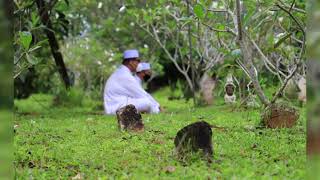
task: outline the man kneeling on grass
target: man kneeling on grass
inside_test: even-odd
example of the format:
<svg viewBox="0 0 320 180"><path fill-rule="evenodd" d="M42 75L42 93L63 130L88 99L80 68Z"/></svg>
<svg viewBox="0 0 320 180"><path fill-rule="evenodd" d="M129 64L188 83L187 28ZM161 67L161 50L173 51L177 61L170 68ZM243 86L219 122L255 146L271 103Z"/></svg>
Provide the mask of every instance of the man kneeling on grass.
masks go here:
<svg viewBox="0 0 320 180"><path fill-rule="evenodd" d="M136 75L135 73L134 77L139 85L143 88L143 83L148 81L149 80L150 80L152 73L150 64L145 62L140 62L137 67L136 70ZM156 100L148 93L147 94L148 96L151 101L153 101L153 103L158 105L160 109L161 112L165 111L164 110Z"/></svg>
<svg viewBox="0 0 320 180"><path fill-rule="evenodd" d="M139 54L137 50L126 50L123 55L123 59L122 64L109 78L106 83L104 91L104 107L106 114L116 114L116 111L122 107L131 104L135 106L138 112L155 113L160 113L160 106L137 82L132 73L136 72L136 68L140 62L139 58Z"/></svg>

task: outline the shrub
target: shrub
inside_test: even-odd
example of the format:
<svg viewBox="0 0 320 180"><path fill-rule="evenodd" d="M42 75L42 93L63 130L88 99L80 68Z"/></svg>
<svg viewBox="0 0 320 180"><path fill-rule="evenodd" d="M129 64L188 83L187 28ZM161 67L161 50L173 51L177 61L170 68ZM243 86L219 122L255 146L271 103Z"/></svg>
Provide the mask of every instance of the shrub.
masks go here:
<svg viewBox="0 0 320 180"><path fill-rule="evenodd" d="M82 89L80 88L73 87L68 90L62 89L58 91L53 100L53 106L78 106L78 107L83 105L84 95L84 93Z"/></svg>

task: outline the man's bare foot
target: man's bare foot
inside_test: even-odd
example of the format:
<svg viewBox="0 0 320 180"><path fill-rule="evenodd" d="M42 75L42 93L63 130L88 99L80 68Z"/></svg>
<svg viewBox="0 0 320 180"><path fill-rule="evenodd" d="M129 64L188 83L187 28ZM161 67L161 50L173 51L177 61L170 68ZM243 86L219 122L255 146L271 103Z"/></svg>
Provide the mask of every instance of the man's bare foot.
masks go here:
<svg viewBox="0 0 320 180"><path fill-rule="evenodd" d="M166 111L161 105L160 108L160 112L165 112Z"/></svg>

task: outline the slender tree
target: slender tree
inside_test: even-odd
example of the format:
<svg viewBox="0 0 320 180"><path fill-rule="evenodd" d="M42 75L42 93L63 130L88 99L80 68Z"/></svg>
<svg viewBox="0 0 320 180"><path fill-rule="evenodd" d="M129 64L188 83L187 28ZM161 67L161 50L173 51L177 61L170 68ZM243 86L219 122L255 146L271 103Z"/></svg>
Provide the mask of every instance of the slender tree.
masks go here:
<svg viewBox="0 0 320 180"><path fill-rule="evenodd" d="M44 0L36 0L36 3L39 11L39 15L42 23L46 28L44 30L48 39L49 44L51 49L52 54L55 60L56 65L59 72L67 89L71 86L67 72L66 66L65 66L64 62L63 57L59 49L59 45L54 33L52 23L50 19L48 11L49 11L48 6L47 7Z"/></svg>

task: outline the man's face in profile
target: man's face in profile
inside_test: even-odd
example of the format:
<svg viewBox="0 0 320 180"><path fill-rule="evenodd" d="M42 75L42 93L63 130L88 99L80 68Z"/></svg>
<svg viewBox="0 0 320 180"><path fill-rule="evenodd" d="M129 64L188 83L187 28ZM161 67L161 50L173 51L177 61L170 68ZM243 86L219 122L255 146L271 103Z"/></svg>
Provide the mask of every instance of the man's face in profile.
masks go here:
<svg viewBox="0 0 320 180"><path fill-rule="evenodd" d="M136 58L129 61L131 62L129 64L134 72L136 71L137 67L140 62L140 59Z"/></svg>

